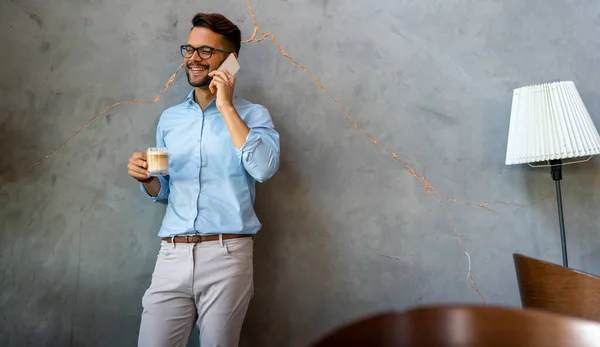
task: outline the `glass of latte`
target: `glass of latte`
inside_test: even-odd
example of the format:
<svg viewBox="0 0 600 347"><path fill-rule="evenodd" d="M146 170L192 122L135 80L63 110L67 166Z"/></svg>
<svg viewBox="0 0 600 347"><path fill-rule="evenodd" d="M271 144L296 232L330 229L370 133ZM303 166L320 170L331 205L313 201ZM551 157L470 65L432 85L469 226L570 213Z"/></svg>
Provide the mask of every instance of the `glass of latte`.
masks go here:
<svg viewBox="0 0 600 347"><path fill-rule="evenodd" d="M168 149L163 147L161 148L155 147L147 148L146 159L148 166L147 170L151 176L164 176L168 174Z"/></svg>

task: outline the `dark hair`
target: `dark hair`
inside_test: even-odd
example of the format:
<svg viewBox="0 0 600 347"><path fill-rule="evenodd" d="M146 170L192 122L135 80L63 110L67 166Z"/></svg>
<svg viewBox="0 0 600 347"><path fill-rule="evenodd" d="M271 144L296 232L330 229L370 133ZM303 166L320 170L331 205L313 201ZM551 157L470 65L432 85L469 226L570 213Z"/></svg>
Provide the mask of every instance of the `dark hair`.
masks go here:
<svg viewBox="0 0 600 347"><path fill-rule="evenodd" d="M193 27L202 27L207 28L216 33L222 35L228 50L232 51L239 55L239 53L241 46L241 31L237 26L224 16L218 13L197 13L192 20Z"/></svg>

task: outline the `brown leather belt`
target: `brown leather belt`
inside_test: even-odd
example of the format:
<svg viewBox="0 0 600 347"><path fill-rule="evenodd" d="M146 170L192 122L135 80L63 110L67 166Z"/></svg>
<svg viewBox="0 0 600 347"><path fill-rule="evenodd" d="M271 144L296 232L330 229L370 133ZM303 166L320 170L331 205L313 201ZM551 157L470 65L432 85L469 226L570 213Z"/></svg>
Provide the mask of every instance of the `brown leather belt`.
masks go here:
<svg viewBox="0 0 600 347"><path fill-rule="evenodd" d="M219 234L215 235L183 235L172 237L163 237L162 240L171 243L171 242L178 243L199 243L209 241L215 241L219 240ZM229 239L233 239L246 237L250 237L255 236L252 234L222 234L222 239L224 240Z"/></svg>

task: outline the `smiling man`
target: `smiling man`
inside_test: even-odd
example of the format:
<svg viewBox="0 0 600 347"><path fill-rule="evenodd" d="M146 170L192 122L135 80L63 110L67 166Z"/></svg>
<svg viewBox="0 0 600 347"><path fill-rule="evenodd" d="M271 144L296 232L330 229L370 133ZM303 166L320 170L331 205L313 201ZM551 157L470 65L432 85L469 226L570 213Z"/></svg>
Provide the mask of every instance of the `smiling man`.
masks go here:
<svg viewBox="0 0 600 347"><path fill-rule="evenodd" d="M158 234L162 239L150 285L142 299L143 309L138 344L142 347L185 346L195 321L200 331L200 346L237 346L241 329L253 291L253 236L262 228L253 208L255 197L255 182L265 182L275 174L279 166L279 136L275 129L270 115L266 108L234 95L235 78L226 71L216 71L229 54L238 56L241 45L241 33L238 27L222 15L200 13L194 16L188 40L181 48L189 84L194 88L183 102L162 112L156 131L156 146L169 148L168 176L152 177L148 175L145 152L135 152L129 160L128 174L139 182L143 193L152 201L168 205Z"/></svg>

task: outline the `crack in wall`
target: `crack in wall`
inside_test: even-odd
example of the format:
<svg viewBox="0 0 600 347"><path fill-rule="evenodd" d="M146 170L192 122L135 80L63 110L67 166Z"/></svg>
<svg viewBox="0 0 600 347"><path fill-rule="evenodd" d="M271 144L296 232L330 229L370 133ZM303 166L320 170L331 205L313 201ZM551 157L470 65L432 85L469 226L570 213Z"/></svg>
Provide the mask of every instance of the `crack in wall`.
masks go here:
<svg viewBox="0 0 600 347"><path fill-rule="evenodd" d="M138 99L122 100L114 103L95 115L57 147L28 167L24 170L23 175L28 174L32 169L41 164L52 156L83 131L88 126L102 116L112 109L123 104L132 103L153 104L161 100L174 81L176 76L184 66L183 62L180 67L174 72L164 87L161 93L160 93L152 100L144 100ZM4 186L10 183L16 183L21 179L16 179L12 181L7 181L0 183L0 192Z"/></svg>
<svg viewBox="0 0 600 347"><path fill-rule="evenodd" d="M288 59L295 65L306 73L314 82L343 112L348 120L356 130L366 137L379 148L390 155L396 161L402 164L409 174L423 185L424 191L436 200L444 212L449 225L457 237L461 249L467 258L468 264L467 280L470 286L479 296L485 305L485 298L479 290L472 273L471 258L463 242L460 232L454 223L452 215L444 203L446 201L469 207L481 208L493 213L496 212L489 206L496 205L519 207L528 207L554 197L553 195L544 197L528 204L517 204L500 201L477 203L462 201L442 193L438 190L422 175L418 173L405 161L415 159L403 154L395 152L385 147L374 137L358 125L350 115L345 105L334 97L330 91L305 67L284 51L280 44L272 34L262 31L258 25L250 0L245 0L254 27L252 35L249 39L242 41L243 44L260 42L269 39L274 43L281 55ZM119 101L107 107L89 120L57 147L52 150L46 155L25 169L23 175L30 173L33 169L51 157L79 134L90 124L105 114L110 110L122 104L131 103L153 104L159 101L170 87L185 64L181 64L179 68L173 73L161 92L152 100L131 99ZM6 184L18 182L21 178L0 183L0 192Z"/></svg>
<svg viewBox="0 0 600 347"><path fill-rule="evenodd" d="M295 65L309 75L316 85L329 96L332 101L339 106L353 127L379 148L387 153L396 161L402 164L405 168L417 181L421 182L426 193L433 197L438 203L444 212L447 220L451 228L458 238L460 248L464 252L468 262L468 266L467 279L471 288L478 294L484 304L486 303L485 298L479 290L472 273L471 257L463 243L461 235L453 220L452 215L443 201L444 200L464 206L482 208L490 212L495 213L489 206L492 205L501 205L517 207L528 207L554 197L555 196L547 196L540 199L529 204L516 204L499 201L478 203L473 203L462 201L444 194L438 190L422 175L416 172L403 158L412 159L404 154L395 152L385 147L374 137L356 123L350 115L345 105L334 97L330 91L305 67L284 51L280 44L272 34L262 31L257 22L250 0L245 0L252 22L254 26L253 33L249 39L243 41L243 43L248 43L252 42L257 43L270 39L275 45L281 55L288 59Z"/></svg>

